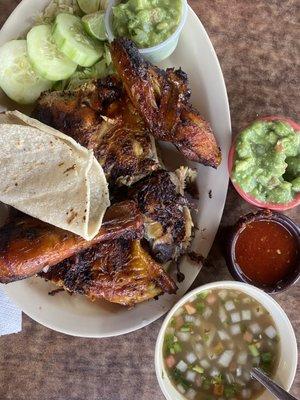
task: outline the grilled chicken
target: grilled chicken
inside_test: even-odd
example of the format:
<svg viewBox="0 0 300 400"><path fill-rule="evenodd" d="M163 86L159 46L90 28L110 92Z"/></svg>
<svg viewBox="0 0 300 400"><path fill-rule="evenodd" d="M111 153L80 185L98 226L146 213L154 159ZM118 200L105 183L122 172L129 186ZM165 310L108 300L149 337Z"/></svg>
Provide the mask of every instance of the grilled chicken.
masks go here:
<svg viewBox="0 0 300 400"><path fill-rule="evenodd" d="M86 295L90 300L105 299L111 302L129 306L151 299L163 293L175 293L177 288L174 282L164 271L160 265L156 263L142 247L139 240L131 241L121 239L111 241L98 244L80 253L49 269L46 273L42 272L40 276L63 288L70 293L78 293Z"/></svg>
<svg viewBox="0 0 300 400"><path fill-rule="evenodd" d="M174 173L170 173L162 170L154 172L151 176L145 178L134 185L128 192L128 196L136 202L141 212L144 216L145 223L145 239L149 242L152 256L159 262L164 263L171 260L175 260L179 258L181 254L185 252L189 246L191 238L193 225L189 208L184 195L185 176L187 172L188 168L183 168Z"/></svg>
<svg viewBox="0 0 300 400"><path fill-rule="evenodd" d="M171 69L164 71L153 66L143 59L134 43L126 38L120 38L113 41L111 45L111 53L114 66L125 87L127 93L135 107L156 139L173 143L184 156L193 161L199 162L207 166L218 167L221 161L221 153L209 124L203 119L197 111L192 108L188 101L190 94L188 87L187 76L183 71Z"/></svg>
<svg viewBox="0 0 300 400"><path fill-rule="evenodd" d="M97 243L105 241L111 241L121 237L128 240L140 239L143 235L143 218L136 205L133 201L127 201L111 206L106 212L102 226L97 236L91 241L87 241L80 237L72 233L47 224L41 221L23 215L19 218L14 220L0 229L0 283L7 283L26 278L34 275L46 267L52 266Z"/></svg>
<svg viewBox="0 0 300 400"><path fill-rule="evenodd" d="M105 299L111 302L130 306L155 297L163 293L175 293L177 288L174 282L157 262L163 263L180 257L187 249L190 243L193 224L184 191L186 169L182 168L174 173L164 171L158 159L154 139L171 142L189 159L215 168L221 163L221 154L210 126L189 103L190 93L186 74L181 70L168 69L164 71L143 60L134 44L129 39L117 39L111 45L112 60L119 76L111 76L105 79L92 81L73 91L47 92L41 95L33 115L37 119L69 135L84 146L92 150L103 168L110 185L113 201L120 201L121 196L119 186L126 186L123 192L125 201L115 204L108 209L99 234L89 242L73 234L23 215L16 217L0 230L0 283L7 283L37 274L71 293L85 294L90 300ZM145 249L146 244L150 250L151 256Z"/></svg>
<svg viewBox="0 0 300 400"><path fill-rule="evenodd" d="M187 168L182 168L172 173L162 170L155 172L135 184L124 193L125 198L130 198L137 204L144 220L144 238L148 241L151 254L154 259L143 249L139 240L126 240L122 239L100 243L52 267L46 272L39 275L71 293L85 294L90 300L103 298L111 302L127 305L132 305L152 298L164 292L173 293L177 290L172 280L156 262L164 263L177 258L188 249L190 242L193 225L184 192L186 176L189 172Z"/></svg>
<svg viewBox="0 0 300 400"><path fill-rule="evenodd" d="M159 140L172 142L189 159L210 166L217 167L221 161L221 155L214 136L209 125L189 103L190 93L187 76L182 70L168 69L164 71L146 62L140 55L135 45L128 39L117 39L110 45L114 65L120 77L112 76L105 79L91 82L73 91L49 92L42 94L34 111L33 116L43 122L71 136L85 147L92 149L103 168L111 185L130 185L159 168L155 145L152 135Z"/></svg>
<svg viewBox="0 0 300 400"><path fill-rule="evenodd" d="M93 81L73 91L49 92L42 94L32 115L42 122L59 130L72 137L82 145L93 150L96 157L102 166L111 186L120 185L130 185L155 170L159 167L154 140L147 130L143 121L133 106L122 87L122 83L115 77L109 77L103 80Z"/></svg>

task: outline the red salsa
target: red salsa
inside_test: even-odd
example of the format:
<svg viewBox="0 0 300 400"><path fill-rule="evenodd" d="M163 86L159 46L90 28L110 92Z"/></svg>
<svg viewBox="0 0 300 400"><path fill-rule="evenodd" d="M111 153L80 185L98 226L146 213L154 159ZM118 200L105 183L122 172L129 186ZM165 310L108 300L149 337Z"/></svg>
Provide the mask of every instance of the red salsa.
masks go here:
<svg viewBox="0 0 300 400"><path fill-rule="evenodd" d="M295 266L299 255L298 243L294 236L281 224L273 221L263 220L259 220L246 224L244 229L240 233L235 245L235 259L241 270L252 282L269 285L272 285L289 275Z"/></svg>

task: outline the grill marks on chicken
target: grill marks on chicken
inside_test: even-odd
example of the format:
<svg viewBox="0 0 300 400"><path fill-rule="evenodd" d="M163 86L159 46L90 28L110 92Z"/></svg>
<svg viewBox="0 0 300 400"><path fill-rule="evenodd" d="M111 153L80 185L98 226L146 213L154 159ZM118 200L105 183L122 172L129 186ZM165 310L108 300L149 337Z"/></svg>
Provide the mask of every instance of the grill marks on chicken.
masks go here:
<svg viewBox="0 0 300 400"><path fill-rule="evenodd" d="M122 94L122 88L119 81L114 78L110 77L106 79L93 82L85 85L74 91L64 91L44 92L39 99L36 107L32 115L42 122L72 137L82 145L93 150L97 143L93 143L93 136L100 127L103 120L101 114L110 104L119 99Z"/></svg>
<svg viewBox="0 0 300 400"><path fill-rule="evenodd" d="M0 229L0 283L6 283L27 278L39 272L45 267L53 266L81 251L103 241L111 241L121 237L125 240L132 240L142 238L144 229L143 226L143 218L136 205L133 201L127 201L111 206L106 212L102 226L97 236L91 241L87 241L80 237L72 233L27 216L22 215Z"/></svg>
<svg viewBox="0 0 300 400"><path fill-rule="evenodd" d="M164 271L160 265L156 263L142 247L140 241L130 241L122 239L118 239L113 241L102 243L92 247L61 263L53 267L46 273L41 272L40 276L72 293L78 293L86 295L90 300L105 299L111 302L129 306L151 299L163 293L175 293L177 288L175 283Z"/></svg>
<svg viewBox="0 0 300 400"><path fill-rule="evenodd" d="M121 185L128 185L128 186L146 176L159 167L154 139L147 131L142 120L128 98L124 96L121 101L113 103L106 111L106 119L101 128L96 134L101 136L101 146L96 146L95 155L103 167L106 175L109 179L112 187L114 184Z"/></svg>
<svg viewBox="0 0 300 400"><path fill-rule="evenodd" d="M169 69L165 71L158 69L143 59L134 43L126 38L120 38L113 41L111 45L111 52L113 63L123 83L127 93L135 107L137 109L155 138L173 143L188 159L216 168L221 163L221 153L209 124L194 110L188 102L190 95L186 74L180 70Z"/></svg>
<svg viewBox="0 0 300 400"><path fill-rule="evenodd" d="M109 77L103 80L94 81L85 85L74 91L48 92L42 94L34 111L34 117L48 125L72 137L82 145L93 150L96 157L102 166L110 185L129 185L159 168L155 144L142 119L123 90L121 82L115 77Z"/></svg>

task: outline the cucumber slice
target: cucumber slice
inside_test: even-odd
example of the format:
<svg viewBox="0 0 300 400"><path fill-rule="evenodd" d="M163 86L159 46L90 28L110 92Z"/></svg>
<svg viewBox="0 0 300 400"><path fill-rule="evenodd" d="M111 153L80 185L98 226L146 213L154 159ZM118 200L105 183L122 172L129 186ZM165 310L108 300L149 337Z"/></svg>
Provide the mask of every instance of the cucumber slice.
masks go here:
<svg viewBox="0 0 300 400"><path fill-rule="evenodd" d="M107 40L107 36L106 31L104 19L105 19L105 14L103 11L99 11L99 12L87 15L82 18L82 21L85 29L88 34L92 37L99 40L103 41Z"/></svg>
<svg viewBox="0 0 300 400"><path fill-rule="evenodd" d="M40 77L33 68L28 57L26 40L14 40L7 43L0 48L0 86L5 93L13 100L22 104L30 104L35 102L42 92L50 89L53 83Z"/></svg>
<svg viewBox="0 0 300 400"><path fill-rule="evenodd" d="M82 22L80 18L70 14L63 14L58 15L56 18L53 31L53 37L60 50L69 58L81 66L89 67L95 64L101 57L103 53L103 46L88 36L84 30Z"/></svg>
<svg viewBox="0 0 300 400"><path fill-rule="evenodd" d="M77 2L80 8L85 14L89 14L97 12L100 8L100 0L77 0Z"/></svg>
<svg viewBox="0 0 300 400"><path fill-rule="evenodd" d="M40 25L32 28L27 35L27 40L28 54L31 62L34 67L42 77L52 81L57 81L69 78L75 71L78 65L72 61L59 50L52 38L52 31L50 25Z"/></svg>

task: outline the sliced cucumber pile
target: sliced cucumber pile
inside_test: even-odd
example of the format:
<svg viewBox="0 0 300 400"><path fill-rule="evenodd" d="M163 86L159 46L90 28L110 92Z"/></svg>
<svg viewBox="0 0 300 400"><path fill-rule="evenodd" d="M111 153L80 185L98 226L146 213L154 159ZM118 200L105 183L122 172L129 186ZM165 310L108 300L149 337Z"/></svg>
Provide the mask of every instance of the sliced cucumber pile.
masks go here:
<svg viewBox="0 0 300 400"><path fill-rule="evenodd" d="M14 40L7 43L0 48L0 86L5 93L13 100L22 104L30 104L36 101L42 92L48 90L52 87L53 82L42 78L37 73L33 68L28 57L26 40Z"/></svg>
<svg viewBox="0 0 300 400"><path fill-rule="evenodd" d="M90 79L98 79L113 73L110 53L107 44L107 39L104 18L105 12L100 10L107 6L108 0L73 0L68 2L70 11L62 11L60 2L52 0L49 6L41 17L40 24L33 27L27 35L26 40L13 40L0 47L0 88L13 100L19 103L26 104L34 103L42 92L51 89L56 91L58 87L69 85L74 86ZM49 8L53 17L47 16ZM81 10L88 15L82 16Z"/></svg>
<svg viewBox="0 0 300 400"><path fill-rule="evenodd" d="M80 18L70 14L66 14L62 13L57 16L54 24L53 33L53 37L58 47L66 56L79 65L85 67L89 67L95 64L100 59L103 54L103 46L88 36L84 29L82 22Z"/></svg>
<svg viewBox="0 0 300 400"><path fill-rule="evenodd" d="M64 55L58 48L54 42L52 36L51 25L40 25L31 29L27 36L27 40L28 54L32 64L34 67L43 78L53 81L63 80L69 78L75 71L78 65Z"/></svg>

